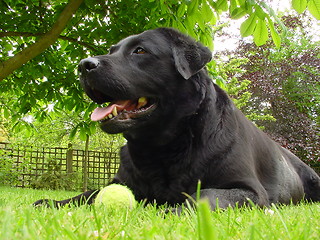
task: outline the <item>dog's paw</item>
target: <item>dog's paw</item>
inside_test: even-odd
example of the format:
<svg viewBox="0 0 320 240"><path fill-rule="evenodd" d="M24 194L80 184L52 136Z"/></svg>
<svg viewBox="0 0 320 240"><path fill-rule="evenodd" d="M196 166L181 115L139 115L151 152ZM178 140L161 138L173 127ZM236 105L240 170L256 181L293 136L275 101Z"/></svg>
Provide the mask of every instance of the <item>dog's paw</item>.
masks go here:
<svg viewBox="0 0 320 240"><path fill-rule="evenodd" d="M166 208L164 211L165 214L170 214L170 213L175 215L180 216L182 212L182 210L181 205L180 207L172 208Z"/></svg>
<svg viewBox="0 0 320 240"><path fill-rule="evenodd" d="M37 201L32 204L33 206L37 208L42 207L53 208L51 207L56 207L59 205L55 202L57 201L46 199L41 199Z"/></svg>

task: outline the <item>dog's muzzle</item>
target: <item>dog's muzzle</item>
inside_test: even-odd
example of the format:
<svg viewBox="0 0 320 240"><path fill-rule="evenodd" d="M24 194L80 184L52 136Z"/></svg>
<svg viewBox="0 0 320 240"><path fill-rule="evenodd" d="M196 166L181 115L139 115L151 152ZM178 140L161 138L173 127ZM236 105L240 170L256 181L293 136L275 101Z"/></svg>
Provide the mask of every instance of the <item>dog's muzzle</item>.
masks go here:
<svg viewBox="0 0 320 240"><path fill-rule="evenodd" d="M96 58L91 57L89 58L88 58L81 60L78 66L79 73L81 74L85 74L98 67L100 63L98 59Z"/></svg>

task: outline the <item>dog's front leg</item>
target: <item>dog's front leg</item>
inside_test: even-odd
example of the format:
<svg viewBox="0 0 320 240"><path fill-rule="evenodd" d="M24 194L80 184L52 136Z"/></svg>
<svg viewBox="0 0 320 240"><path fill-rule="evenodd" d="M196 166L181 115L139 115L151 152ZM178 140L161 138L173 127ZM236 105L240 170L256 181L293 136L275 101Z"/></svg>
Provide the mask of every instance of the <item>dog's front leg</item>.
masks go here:
<svg viewBox="0 0 320 240"><path fill-rule="evenodd" d="M47 199L41 199L33 203L33 206L38 207L42 206L49 207L54 207L59 208L66 205L73 205L78 206L86 204L92 204L95 198L99 191L97 190L90 190L92 191L87 191L79 195L69 199L59 201Z"/></svg>
<svg viewBox="0 0 320 240"><path fill-rule="evenodd" d="M250 205L250 202L258 205L259 206L266 205L264 206L270 205L266 199L267 198L262 199L254 192L250 190L242 189L201 189L200 192L200 199L207 199L210 205L211 210L215 210L218 208L227 209L225 208L230 207ZM196 209L196 204L197 194L195 193L188 198L186 200L180 207L175 208L166 210L166 212L171 212L180 215L184 207L185 209L190 207Z"/></svg>
<svg viewBox="0 0 320 240"><path fill-rule="evenodd" d="M222 208L224 209L228 207L242 206L247 205L251 202L258 205L261 205L260 201L261 201L256 193L250 190L242 189L202 189L200 192L200 199L208 199L211 209L214 210L217 208ZM195 199L196 199L196 193L191 196ZM263 205L267 205L266 201ZM189 201L190 203L190 200L186 200Z"/></svg>
<svg viewBox="0 0 320 240"><path fill-rule="evenodd" d="M250 190L242 189L201 189L200 192L200 199L207 199L209 203L212 210L216 210L218 208L224 209L228 207L233 207L238 206L240 207L246 205L250 205L250 201L251 202L260 206L269 204L267 198L261 199L258 194ZM183 207L196 207L197 194L195 193L191 195L192 199L186 199L185 203L183 203ZM180 213L182 209L182 206L172 211Z"/></svg>

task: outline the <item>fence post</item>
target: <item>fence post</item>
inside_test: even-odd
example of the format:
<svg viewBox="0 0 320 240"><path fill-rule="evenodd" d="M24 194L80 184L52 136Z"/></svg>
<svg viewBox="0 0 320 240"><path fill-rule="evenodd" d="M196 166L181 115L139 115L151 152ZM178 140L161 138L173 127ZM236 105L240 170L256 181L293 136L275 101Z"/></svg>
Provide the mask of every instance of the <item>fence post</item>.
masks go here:
<svg viewBox="0 0 320 240"><path fill-rule="evenodd" d="M83 160L83 191L87 191L88 185L88 157L89 141L89 135L86 135L85 152Z"/></svg>
<svg viewBox="0 0 320 240"><path fill-rule="evenodd" d="M68 145L66 160L67 173L72 173L73 171L72 167L73 155L73 150L72 145L70 142Z"/></svg>

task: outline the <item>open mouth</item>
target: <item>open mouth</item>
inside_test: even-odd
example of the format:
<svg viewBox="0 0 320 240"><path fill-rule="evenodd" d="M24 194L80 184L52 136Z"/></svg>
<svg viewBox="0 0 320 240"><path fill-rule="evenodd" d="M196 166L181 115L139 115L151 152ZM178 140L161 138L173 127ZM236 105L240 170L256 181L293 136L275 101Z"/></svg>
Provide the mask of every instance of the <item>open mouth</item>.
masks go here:
<svg viewBox="0 0 320 240"><path fill-rule="evenodd" d="M156 101L153 100L146 97L142 97L132 100L118 100L110 102L107 106L103 107L99 107L95 109L91 115L91 121L98 121L101 123L112 121L124 121L133 119L137 119L149 115L156 107Z"/></svg>

